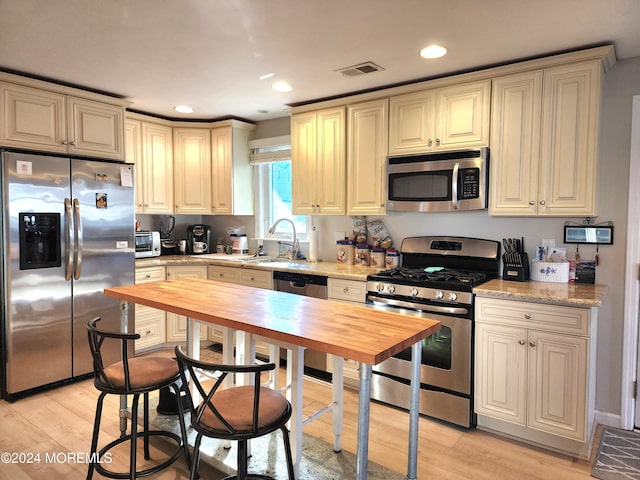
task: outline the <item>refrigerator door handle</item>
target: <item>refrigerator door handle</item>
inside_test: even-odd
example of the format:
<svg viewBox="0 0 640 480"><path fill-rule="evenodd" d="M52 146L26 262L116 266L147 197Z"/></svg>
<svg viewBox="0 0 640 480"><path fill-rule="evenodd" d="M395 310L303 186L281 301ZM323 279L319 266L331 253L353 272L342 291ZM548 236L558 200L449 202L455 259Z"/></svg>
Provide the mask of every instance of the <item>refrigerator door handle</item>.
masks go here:
<svg viewBox="0 0 640 480"><path fill-rule="evenodd" d="M81 277L82 264L83 244L83 232L82 221L80 211L80 204L77 198L73 200L73 208L75 216L75 233L76 233L74 254L75 260L75 268L74 279L77 280Z"/></svg>
<svg viewBox="0 0 640 480"><path fill-rule="evenodd" d="M67 222L66 237L66 257L65 280L70 281L73 275L74 259L75 240L74 233L74 225L71 202L69 198L65 198L64 202L65 210L65 214Z"/></svg>

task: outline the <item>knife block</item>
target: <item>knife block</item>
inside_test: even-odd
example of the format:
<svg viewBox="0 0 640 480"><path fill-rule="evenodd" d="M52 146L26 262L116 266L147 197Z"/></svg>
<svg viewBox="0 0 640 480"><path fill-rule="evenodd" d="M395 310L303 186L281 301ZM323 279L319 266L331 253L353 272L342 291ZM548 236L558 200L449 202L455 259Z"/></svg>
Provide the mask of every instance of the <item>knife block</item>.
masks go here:
<svg viewBox="0 0 640 480"><path fill-rule="evenodd" d="M521 281L521 282L529 280L530 276L529 263L527 253L519 253L517 254L511 253L503 255L503 279L506 280Z"/></svg>

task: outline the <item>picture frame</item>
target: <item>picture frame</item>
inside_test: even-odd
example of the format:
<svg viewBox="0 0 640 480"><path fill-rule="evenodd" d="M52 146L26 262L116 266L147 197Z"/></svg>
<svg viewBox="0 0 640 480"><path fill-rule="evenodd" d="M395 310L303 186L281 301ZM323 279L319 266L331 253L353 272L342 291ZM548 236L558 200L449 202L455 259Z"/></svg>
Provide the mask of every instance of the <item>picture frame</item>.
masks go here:
<svg viewBox="0 0 640 480"><path fill-rule="evenodd" d="M569 226L567 224L564 228L564 244L588 244L609 245L613 244L613 225L603 226L590 225L582 226Z"/></svg>

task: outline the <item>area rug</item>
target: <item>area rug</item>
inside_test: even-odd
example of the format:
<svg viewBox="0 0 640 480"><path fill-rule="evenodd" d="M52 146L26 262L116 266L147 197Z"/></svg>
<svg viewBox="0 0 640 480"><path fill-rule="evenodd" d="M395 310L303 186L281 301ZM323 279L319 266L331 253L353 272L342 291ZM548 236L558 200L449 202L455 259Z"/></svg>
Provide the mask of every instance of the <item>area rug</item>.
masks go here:
<svg viewBox="0 0 640 480"><path fill-rule="evenodd" d="M306 480L353 480L356 475L356 455L344 450L339 453L334 452L332 445L319 439L303 433L302 446L302 457L300 462L298 478ZM249 472L255 474L270 475L276 480L287 480L287 472L282 437L279 431L251 441L251 456L249 460ZM237 453L235 442L231 442L231 448L225 448L224 442L204 437L201 446L201 460L222 473L219 478L235 473ZM369 460L367 467L367 480L406 480L406 475L392 471ZM154 427L172 431L179 434L178 417L156 414L155 409L156 399L150 399L150 406L153 404L150 421ZM196 432L191 430L189 434L189 444L193 446Z"/></svg>
<svg viewBox="0 0 640 480"><path fill-rule="evenodd" d="M640 480L640 433L632 431L610 428L605 428L603 432L599 450L592 468L592 476L602 480Z"/></svg>

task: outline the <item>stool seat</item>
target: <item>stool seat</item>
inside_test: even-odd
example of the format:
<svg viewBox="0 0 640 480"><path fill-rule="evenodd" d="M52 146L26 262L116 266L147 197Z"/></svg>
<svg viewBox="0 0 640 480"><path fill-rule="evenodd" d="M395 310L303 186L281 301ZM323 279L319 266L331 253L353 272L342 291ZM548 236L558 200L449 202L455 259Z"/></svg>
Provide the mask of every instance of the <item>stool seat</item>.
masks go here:
<svg viewBox="0 0 640 480"><path fill-rule="evenodd" d="M134 479L156 473L170 465L184 455L187 466L191 465L188 449L186 426L182 409L177 408L181 432L180 436L168 431L160 430L149 430L149 392L167 387L171 388L179 400L181 375L177 361L173 358L161 357L146 357L128 358L133 343L141 335L118 332L108 332L97 328L96 323L101 319L97 318L88 323L87 327L95 377L94 386L101 392L98 398L91 447L91 461L88 466L87 479L91 480L94 470L106 477L120 479ZM109 443L98 451L98 441L103 403L107 394L132 395L130 432ZM139 436L143 438L144 458L150 460L149 438L154 437L164 437L175 442L176 446L174 453L161 463L145 469L137 469L137 440ZM106 455L112 448L127 441L130 445L129 472L118 472L107 469L108 462L104 461ZM122 360L108 365L103 364L102 349L105 344L110 342L119 344ZM144 399L143 431L138 432L138 406L140 394Z"/></svg>

